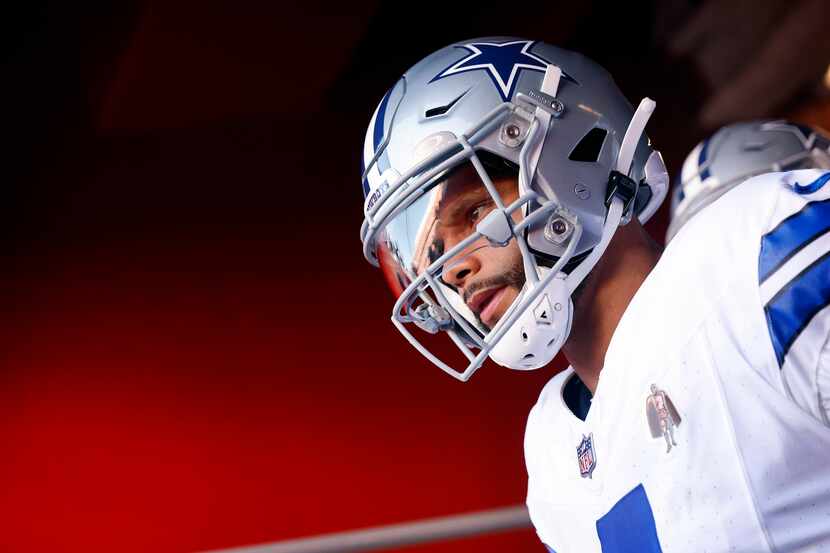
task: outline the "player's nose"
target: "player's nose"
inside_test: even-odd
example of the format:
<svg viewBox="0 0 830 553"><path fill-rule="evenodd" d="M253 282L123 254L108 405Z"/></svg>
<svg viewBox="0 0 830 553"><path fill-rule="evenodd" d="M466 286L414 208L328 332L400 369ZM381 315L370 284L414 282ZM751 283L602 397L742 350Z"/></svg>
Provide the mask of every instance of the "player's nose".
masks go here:
<svg viewBox="0 0 830 553"><path fill-rule="evenodd" d="M465 281L477 273L481 267L478 256L474 255L465 255L464 258L451 260L445 265L442 271L442 278L446 283L459 288L463 287Z"/></svg>

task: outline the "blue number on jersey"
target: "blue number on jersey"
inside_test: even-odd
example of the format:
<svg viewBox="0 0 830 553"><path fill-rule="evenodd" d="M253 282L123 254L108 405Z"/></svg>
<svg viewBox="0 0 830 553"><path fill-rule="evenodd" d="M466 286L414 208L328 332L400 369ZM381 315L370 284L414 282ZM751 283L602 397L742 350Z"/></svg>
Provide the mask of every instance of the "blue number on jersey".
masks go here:
<svg viewBox="0 0 830 553"><path fill-rule="evenodd" d="M596 525L603 553L663 553L657 535L653 513L643 486L640 484L619 500L609 512L597 521Z"/></svg>

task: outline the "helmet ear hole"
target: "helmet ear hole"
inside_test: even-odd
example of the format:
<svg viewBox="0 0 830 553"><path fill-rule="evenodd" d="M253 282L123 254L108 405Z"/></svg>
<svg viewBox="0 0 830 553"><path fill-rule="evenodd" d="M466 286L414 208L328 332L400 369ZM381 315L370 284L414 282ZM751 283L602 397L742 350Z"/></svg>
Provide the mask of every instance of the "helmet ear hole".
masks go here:
<svg viewBox="0 0 830 553"><path fill-rule="evenodd" d="M597 162L599 158L607 134L606 130L598 127L594 127L581 139L570 153L569 158L572 161L589 162Z"/></svg>

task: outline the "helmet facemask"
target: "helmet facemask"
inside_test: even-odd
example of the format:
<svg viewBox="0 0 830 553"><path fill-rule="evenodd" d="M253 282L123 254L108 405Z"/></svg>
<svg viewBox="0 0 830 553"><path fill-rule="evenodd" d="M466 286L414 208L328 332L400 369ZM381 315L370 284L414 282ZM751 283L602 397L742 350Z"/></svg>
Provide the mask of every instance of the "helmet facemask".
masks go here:
<svg viewBox="0 0 830 553"><path fill-rule="evenodd" d="M472 140L445 137L446 144L431 141L438 150L420 163L421 171L407 179L405 175L389 185L383 197L366 216L383 219L374 223L384 229L378 234L376 256L389 281L402 288L391 320L419 351L452 376L465 381L489 355L502 364L518 369L532 369L547 364L558 350L570 326L570 299L566 287L554 294L542 294L575 252L581 233L581 226L567 210L533 192L527 184L528 164L518 166L471 144L477 136L471 132ZM547 231L563 235L564 255L556 259L540 259L529 251L526 238L529 227L540 228L553 227ZM525 344L522 355L507 355L498 348L510 330L516 336L510 341ZM520 156L522 160L543 134L537 125L531 124ZM447 335L464 357L450 361L453 351L434 343L438 335ZM493 132L502 132L497 121L507 119L516 108L509 105L492 124L480 126ZM511 328L528 312L533 317L520 328ZM539 348L552 350L550 355L540 355Z"/></svg>

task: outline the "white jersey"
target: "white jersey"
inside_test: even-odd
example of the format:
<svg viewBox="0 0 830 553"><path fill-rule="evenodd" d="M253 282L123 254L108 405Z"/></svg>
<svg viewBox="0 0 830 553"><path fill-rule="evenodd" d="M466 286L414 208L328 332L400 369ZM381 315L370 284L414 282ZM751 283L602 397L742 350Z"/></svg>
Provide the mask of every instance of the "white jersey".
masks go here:
<svg viewBox="0 0 830 553"><path fill-rule="evenodd" d="M563 390L575 373L569 368L547 383L530 415L524 442L529 481L527 504L539 537L555 553L830 552L830 429L827 418L830 392L830 199L830 174L806 170L758 176L730 191L687 223L672 241L627 308L611 340L595 394L584 422L572 413L563 400Z"/></svg>

